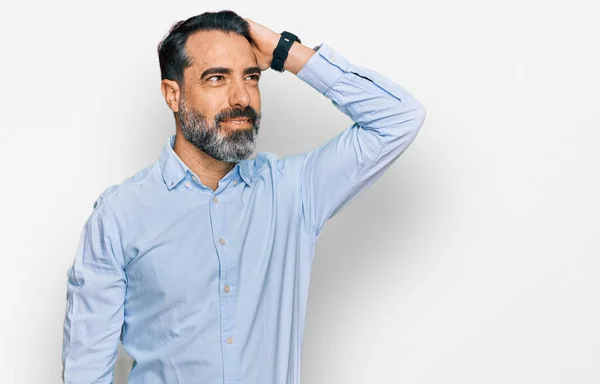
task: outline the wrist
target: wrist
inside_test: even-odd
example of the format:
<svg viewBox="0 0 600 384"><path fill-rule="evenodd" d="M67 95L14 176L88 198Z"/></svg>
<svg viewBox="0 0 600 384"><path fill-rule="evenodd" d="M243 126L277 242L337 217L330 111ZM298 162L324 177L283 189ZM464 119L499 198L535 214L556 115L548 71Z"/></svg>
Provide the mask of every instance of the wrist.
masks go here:
<svg viewBox="0 0 600 384"><path fill-rule="evenodd" d="M288 52L288 56L284 63L284 69L295 74L299 72L304 65L316 52L315 50L295 41Z"/></svg>

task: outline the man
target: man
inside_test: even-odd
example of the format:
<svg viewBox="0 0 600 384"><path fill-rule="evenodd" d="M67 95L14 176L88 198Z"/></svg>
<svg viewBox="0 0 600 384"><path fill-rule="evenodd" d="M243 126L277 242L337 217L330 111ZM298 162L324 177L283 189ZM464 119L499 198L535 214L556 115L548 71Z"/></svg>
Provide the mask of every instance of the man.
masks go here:
<svg viewBox="0 0 600 384"><path fill-rule="evenodd" d="M168 139L158 161L117 185L107 188L98 198L82 232L74 264L68 271L68 289L63 348L63 376L66 383L111 383L119 338L134 361L128 383L248 383L265 384L300 383L301 352L311 267L316 241L325 223L375 181L413 141L426 116L423 106L401 87L380 74L352 64L326 44L310 49L286 32L280 34L230 11L203 14L175 24L158 48L162 79L161 88L167 105L175 113L176 133ZM279 159L274 153L261 152L251 159L260 123L260 94L258 84L262 71L282 65L332 102L355 123L324 144L308 152Z"/></svg>

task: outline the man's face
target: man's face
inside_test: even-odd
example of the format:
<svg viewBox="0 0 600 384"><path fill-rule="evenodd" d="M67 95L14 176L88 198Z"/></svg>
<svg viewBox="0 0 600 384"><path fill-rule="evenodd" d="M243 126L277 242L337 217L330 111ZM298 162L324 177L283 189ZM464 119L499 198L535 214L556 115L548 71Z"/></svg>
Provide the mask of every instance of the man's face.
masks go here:
<svg viewBox="0 0 600 384"><path fill-rule="evenodd" d="M261 75L251 45L243 36L219 31L200 31L188 36L185 48L192 64L184 70L184 80L180 98L178 116L180 127L185 138L201 150L217 160L235 163L247 158L254 152L260 121L260 95L258 83Z"/></svg>

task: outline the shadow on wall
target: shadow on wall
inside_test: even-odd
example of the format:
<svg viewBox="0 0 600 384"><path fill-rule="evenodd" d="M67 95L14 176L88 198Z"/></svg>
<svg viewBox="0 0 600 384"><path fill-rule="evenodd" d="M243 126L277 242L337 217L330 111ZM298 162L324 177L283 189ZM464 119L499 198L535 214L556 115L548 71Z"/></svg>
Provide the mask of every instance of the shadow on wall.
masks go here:
<svg viewBox="0 0 600 384"><path fill-rule="evenodd" d="M115 365L114 380L114 384L127 384L129 374L131 370L133 364L133 360L126 352L123 348L121 342L119 342L118 349L118 354L117 361Z"/></svg>

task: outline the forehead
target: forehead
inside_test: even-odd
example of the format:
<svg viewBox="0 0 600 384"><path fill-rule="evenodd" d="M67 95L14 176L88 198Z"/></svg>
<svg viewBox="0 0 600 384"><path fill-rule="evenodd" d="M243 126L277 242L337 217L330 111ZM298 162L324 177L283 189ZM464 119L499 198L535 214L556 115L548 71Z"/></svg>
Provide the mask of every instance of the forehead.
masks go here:
<svg viewBox="0 0 600 384"><path fill-rule="evenodd" d="M220 31L199 31L188 36L185 47L186 52L192 61L192 67L199 69L215 66L229 67L233 69L257 65L256 59L254 53L250 44L246 38L236 33L228 33Z"/></svg>

